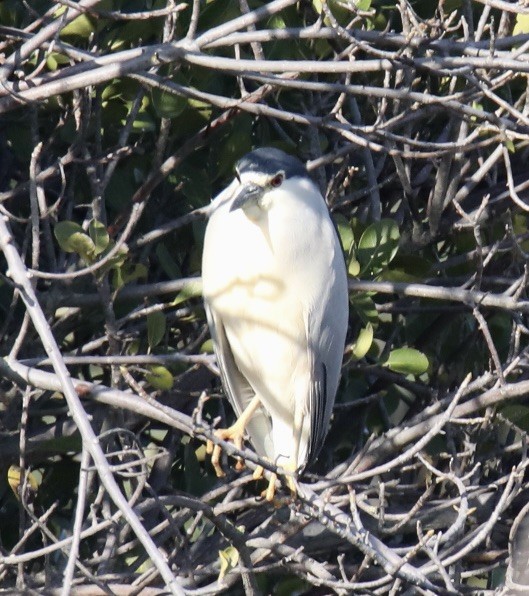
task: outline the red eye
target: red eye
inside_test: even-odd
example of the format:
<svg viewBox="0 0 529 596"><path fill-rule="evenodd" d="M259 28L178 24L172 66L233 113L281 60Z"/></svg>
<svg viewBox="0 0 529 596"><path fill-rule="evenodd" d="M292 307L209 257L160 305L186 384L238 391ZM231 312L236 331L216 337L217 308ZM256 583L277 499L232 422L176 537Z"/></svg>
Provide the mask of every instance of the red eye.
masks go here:
<svg viewBox="0 0 529 596"><path fill-rule="evenodd" d="M282 173L278 173L272 178L270 183L272 187L276 188L280 186L281 186L282 183L284 179L284 174Z"/></svg>

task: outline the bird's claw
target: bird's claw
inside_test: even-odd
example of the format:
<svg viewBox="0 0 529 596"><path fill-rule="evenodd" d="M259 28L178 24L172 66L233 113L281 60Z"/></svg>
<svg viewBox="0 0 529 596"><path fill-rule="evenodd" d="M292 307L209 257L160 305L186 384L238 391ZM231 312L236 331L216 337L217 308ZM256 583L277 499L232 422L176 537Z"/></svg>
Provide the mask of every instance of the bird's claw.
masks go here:
<svg viewBox="0 0 529 596"><path fill-rule="evenodd" d="M291 494L292 498L295 498L297 495L297 489L295 481L295 473L297 468L294 462L288 461L283 467L287 474L285 474L286 482Z"/></svg>
<svg viewBox="0 0 529 596"><path fill-rule="evenodd" d="M267 502L276 502L275 496L276 492L276 483L278 477L276 473L271 473L268 480L268 486L261 494ZM289 473L284 475L291 494L291 498L295 498L297 494L297 490L293 475L296 469L296 465L289 463L282 467ZM264 468L261 466L257 466L252 475L254 480L259 480L263 478L264 474Z"/></svg>
<svg viewBox="0 0 529 596"><path fill-rule="evenodd" d="M264 474L264 467L260 465L257 465L252 475L253 480L259 480L263 478Z"/></svg>
<svg viewBox="0 0 529 596"><path fill-rule="evenodd" d="M264 497L267 502L273 502L275 497L276 488L277 474L273 472L270 476L267 489L264 492Z"/></svg>
<svg viewBox="0 0 529 596"><path fill-rule="evenodd" d="M244 430L237 422L228 428L216 430L214 434L218 438L225 441L232 441L237 449L241 450L243 445ZM222 452L221 446L208 439L206 446L206 450L207 454L211 455L211 463L215 471L216 475L220 478L226 475L221 465L220 460ZM235 470L240 471L244 468L244 461L238 456Z"/></svg>

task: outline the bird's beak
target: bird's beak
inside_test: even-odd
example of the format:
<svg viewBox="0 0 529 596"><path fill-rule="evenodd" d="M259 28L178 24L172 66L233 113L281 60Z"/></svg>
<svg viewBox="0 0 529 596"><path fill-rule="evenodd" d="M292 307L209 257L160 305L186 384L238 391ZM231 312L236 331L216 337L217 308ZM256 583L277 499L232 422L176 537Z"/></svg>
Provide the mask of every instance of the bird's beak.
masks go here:
<svg viewBox="0 0 529 596"><path fill-rule="evenodd" d="M240 189L233 199L230 209L230 212L244 207L250 204L256 204L259 199L262 195L264 190L263 187L253 183L245 183Z"/></svg>

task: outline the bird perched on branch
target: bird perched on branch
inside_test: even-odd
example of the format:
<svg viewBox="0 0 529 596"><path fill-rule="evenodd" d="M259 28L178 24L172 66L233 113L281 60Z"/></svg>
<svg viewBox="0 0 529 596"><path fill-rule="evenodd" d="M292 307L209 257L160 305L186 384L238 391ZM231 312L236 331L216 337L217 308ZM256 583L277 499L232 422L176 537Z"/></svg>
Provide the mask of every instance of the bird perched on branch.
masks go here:
<svg viewBox="0 0 529 596"><path fill-rule="evenodd" d="M215 431L219 437L241 447L246 432L257 453L290 472L298 472L315 460L326 436L338 385L348 320L348 296L346 270L339 240L321 193L299 160L275 148L260 148L249 153L237 162L234 181L214 199L205 235L202 268L203 290L206 312L224 388L238 418L231 428ZM220 463L220 447L208 446L217 475L224 475ZM275 478L271 479L266 498L273 499ZM289 486L295 490L291 477Z"/></svg>

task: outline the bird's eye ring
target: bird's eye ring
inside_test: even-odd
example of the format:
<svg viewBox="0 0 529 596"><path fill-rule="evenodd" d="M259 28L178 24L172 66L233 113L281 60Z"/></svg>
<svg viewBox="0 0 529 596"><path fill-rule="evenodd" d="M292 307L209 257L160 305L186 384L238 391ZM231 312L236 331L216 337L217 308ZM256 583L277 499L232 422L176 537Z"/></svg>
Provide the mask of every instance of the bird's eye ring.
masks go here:
<svg viewBox="0 0 529 596"><path fill-rule="evenodd" d="M283 182L284 178L284 174L281 172L279 172L271 179L270 184L272 187L276 188L280 186Z"/></svg>

